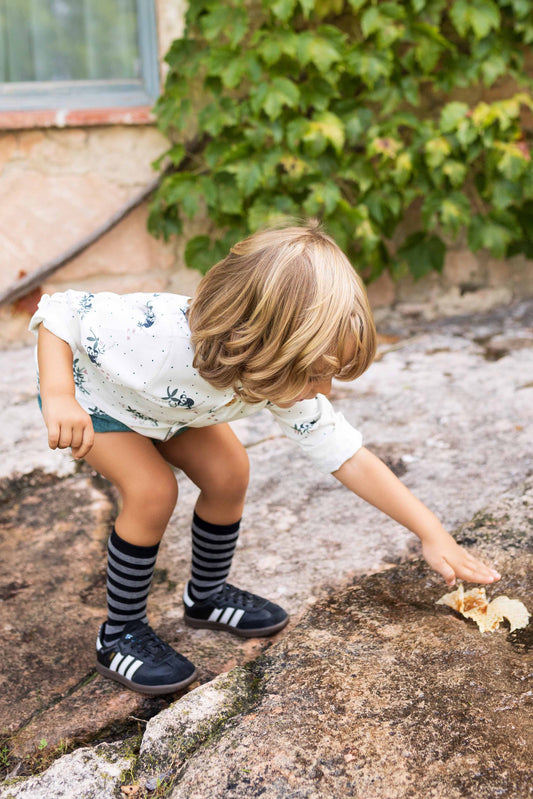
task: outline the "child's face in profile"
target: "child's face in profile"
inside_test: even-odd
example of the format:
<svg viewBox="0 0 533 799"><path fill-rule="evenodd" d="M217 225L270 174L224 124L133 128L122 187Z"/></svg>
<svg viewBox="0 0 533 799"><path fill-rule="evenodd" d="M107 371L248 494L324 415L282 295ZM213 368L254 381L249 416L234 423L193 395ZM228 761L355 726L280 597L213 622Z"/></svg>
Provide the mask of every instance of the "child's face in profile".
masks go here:
<svg viewBox="0 0 533 799"><path fill-rule="evenodd" d="M277 407L288 408L301 401L314 398L317 394L321 394L327 397L331 393L333 376L334 375L328 374L328 366L326 362L319 360L311 370L311 374L308 378L306 386L298 396L289 402L276 402ZM349 363L355 358L357 350L356 346L352 340L346 343L343 352L343 366Z"/></svg>

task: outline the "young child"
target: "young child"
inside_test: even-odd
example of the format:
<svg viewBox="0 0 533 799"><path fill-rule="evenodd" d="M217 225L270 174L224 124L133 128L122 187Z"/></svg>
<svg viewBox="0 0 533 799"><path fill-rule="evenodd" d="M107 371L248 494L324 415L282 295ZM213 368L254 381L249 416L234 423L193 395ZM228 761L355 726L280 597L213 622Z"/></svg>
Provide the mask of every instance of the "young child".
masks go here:
<svg viewBox="0 0 533 799"><path fill-rule="evenodd" d="M332 473L341 483L419 536L425 559L452 586L456 578L487 584L500 577L461 548L433 515L380 460L361 445L361 436L327 401L333 379L354 380L370 366L375 352L375 329L363 285L339 247L312 222L306 226L260 231L240 243L204 277L194 299L168 294L91 294L75 291L43 296L29 328L38 333L38 359L42 407L50 448L72 448L73 457L84 459L117 487L122 504L108 543L107 617L97 637L97 669L102 674L143 693L162 694L179 690L195 678L195 666L162 641L147 623L146 608L158 547L178 497L173 467L181 469L200 489L192 523L192 573L183 595L185 620L191 626L224 630L242 636L268 636L282 629L289 619L282 607L226 583L235 549L248 480L248 455L227 423L268 407L288 437L297 443L324 473Z"/></svg>

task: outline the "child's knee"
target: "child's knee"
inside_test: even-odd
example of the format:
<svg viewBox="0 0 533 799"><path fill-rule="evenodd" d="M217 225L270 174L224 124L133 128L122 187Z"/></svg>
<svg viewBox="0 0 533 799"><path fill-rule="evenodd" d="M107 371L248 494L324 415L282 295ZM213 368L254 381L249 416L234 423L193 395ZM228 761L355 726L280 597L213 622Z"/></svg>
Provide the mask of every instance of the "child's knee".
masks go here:
<svg viewBox="0 0 533 799"><path fill-rule="evenodd" d="M250 472L249 459L246 451L243 446L238 452L232 463L232 467L230 471L233 483L238 490L244 493L248 487Z"/></svg>
<svg viewBox="0 0 533 799"><path fill-rule="evenodd" d="M124 502L137 511L141 517L152 519L166 516L170 516L176 504L178 496L178 486L173 473L169 470L154 473L141 479L134 485L129 486L122 491Z"/></svg>
<svg viewBox="0 0 533 799"><path fill-rule="evenodd" d="M249 461L248 456L244 448L236 448L235 452L215 471L211 471L211 486L216 492L229 499L239 500L244 497L249 484Z"/></svg>

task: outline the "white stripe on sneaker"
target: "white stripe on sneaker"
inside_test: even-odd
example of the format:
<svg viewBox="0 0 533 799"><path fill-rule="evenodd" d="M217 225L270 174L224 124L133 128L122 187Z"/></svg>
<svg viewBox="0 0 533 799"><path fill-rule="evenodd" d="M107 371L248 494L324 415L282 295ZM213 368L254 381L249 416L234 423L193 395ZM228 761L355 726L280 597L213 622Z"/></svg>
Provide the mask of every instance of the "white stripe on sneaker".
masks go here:
<svg viewBox="0 0 533 799"><path fill-rule="evenodd" d="M117 670L118 674L124 675L126 670L135 659L133 655L127 655L123 660Z"/></svg>
<svg viewBox="0 0 533 799"><path fill-rule="evenodd" d="M188 592L188 586L187 584L184 591L183 598L184 604L188 606L189 607L193 607L194 603Z"/></svg>
<svg viewBox="0 0 533 799"><path fill-rule="evenodd" d="M144 663L140 660L134 660L134 661L130 666L124 675L126 678L131 680L136 672L143 664Z"/></svg>
<svg viewBox="0 0 533 799"><path fill-rule="evenodd" d="M115 671L117 671L124 657L121 653L116 653L109 665L109 669Z"/></svg>
<svg viewBox="0 0 533 799"><path fill-rule="evenodd" d="M215 608L211 613L208 619L208 621L214 621L214 622L218 621L223 612L224 612L223 609L217 608Z"/></svg>
<svg viewBox="0 0 533 799"><path fill-rule="evenodd" d="M236 610L233 616L229 622L230 626L235 627L237 627L238 624L245 612L244 610L240 609Z"/></svg>
<svg viewBox="0 0 533 799"><path fill-rule="evenodd" d="M228 624L230 621L231 617L235 611L235 608L229 607L223 612L223 613L221 617L217 620L221 623L224 624Z"/></svg>

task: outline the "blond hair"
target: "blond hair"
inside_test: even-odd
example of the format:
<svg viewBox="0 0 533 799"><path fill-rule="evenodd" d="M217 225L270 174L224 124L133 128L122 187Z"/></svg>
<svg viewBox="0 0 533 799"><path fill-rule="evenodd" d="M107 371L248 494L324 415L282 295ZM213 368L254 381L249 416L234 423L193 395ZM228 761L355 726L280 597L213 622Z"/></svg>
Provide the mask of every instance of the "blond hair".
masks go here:
<svg viewBox="0 0 533 799"><path fill-rule="evenodd" d="M335 377L341 380L353 380L368 368L375 354L375 327L363 284L348 260L333 240L320 229L318 223L311 222L306 225L264 230L254 234L234 246L228 256L214 266L202 280L188 312L195 354L193 363L201 376L217 389L231 388L245 401L255 403L267 399L273 402L292 401L301 393L310 377Z"/></svg>

